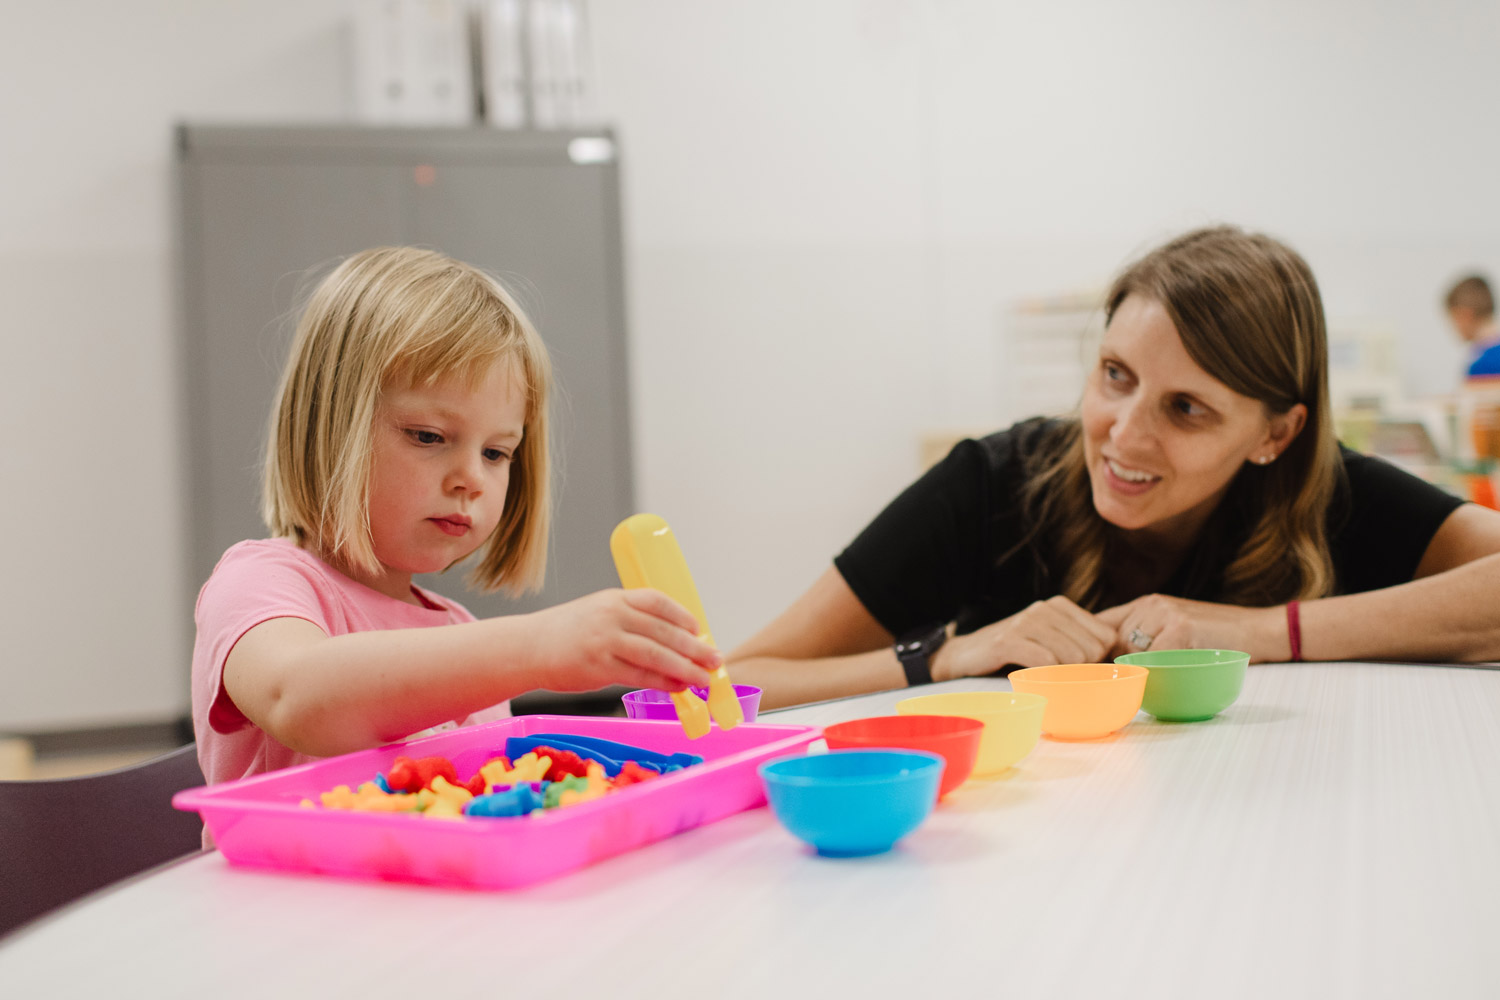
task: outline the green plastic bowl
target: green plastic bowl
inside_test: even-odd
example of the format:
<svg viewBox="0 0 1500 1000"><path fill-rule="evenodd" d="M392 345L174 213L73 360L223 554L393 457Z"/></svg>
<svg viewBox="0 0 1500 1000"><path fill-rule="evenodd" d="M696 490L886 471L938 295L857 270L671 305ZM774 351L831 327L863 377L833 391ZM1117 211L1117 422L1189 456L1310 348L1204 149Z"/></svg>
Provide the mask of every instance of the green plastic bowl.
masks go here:
<svg viewBox="0 0 1500 1000"><path fill-rule="evenodd" d="M1192 722L1210 719L1230 706L1241 693L1249 661L1249 653L1219 649L1179 649L1175 650L1154 650L1123 655L1116 658L1115 663L1143 666L1150 670L1141 708L1161 721Z"/></svg>

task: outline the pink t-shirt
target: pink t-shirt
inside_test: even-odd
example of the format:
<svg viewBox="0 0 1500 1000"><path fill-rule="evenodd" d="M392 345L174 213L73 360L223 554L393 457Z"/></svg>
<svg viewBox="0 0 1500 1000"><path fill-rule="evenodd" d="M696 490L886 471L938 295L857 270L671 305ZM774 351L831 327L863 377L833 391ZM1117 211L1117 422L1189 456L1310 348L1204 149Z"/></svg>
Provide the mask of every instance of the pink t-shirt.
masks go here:
<svg viewBox="0 0 1500 1000"><path fill-rule="evenodd" d="M241 542L228 549L199 593L196 609L197 632L192 663L192 713L201 770L210 785L314 760L275 741L242 714L222 686L223 667L233 646L254 626L275 618L296 617L315 623L329 636L375 630L429 627L475 621L474 616L458 603L414 586L413 590L428 606L409 604L359 584L285 538ZM468 716L461 724L489 721L510 715L507 702Z"/></svg>

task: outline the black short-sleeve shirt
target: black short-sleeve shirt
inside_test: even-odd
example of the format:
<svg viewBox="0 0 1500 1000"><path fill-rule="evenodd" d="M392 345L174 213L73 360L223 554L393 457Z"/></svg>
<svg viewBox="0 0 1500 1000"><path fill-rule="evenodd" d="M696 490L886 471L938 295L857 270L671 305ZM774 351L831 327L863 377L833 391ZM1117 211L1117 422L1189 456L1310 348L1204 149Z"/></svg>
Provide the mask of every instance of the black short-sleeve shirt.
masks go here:
<svg viewBox="0 0 1500 1000"><path fill-rule="evenodd" d="M977 440L965 440L888 505L833 562L858 599L881 625L896 636L937 623L955 621L960 633L971 632L1058 592L1052 581L1055 564L1045 539L1019 545L1026 533L1019 492L1029 458L1059 426L1057 422L1035 418ZM1452 511L1463 503L1460 499L1380 459L1341 449L1345 478L1329 511L1328 529L1337 593L1356 593L1410 581L1435 532ZM1175 596L1214 600L1214 577L1179 575L1161 591Z"/></svg>

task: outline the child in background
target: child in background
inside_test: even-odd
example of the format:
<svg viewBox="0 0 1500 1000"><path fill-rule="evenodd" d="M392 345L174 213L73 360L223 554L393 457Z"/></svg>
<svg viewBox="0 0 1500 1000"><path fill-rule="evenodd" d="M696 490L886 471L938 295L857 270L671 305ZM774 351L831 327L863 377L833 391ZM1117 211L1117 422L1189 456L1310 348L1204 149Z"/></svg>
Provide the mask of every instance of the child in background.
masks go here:
<svg viewBox="0 0 1500 1000"><path fill-rule="evenodd" d="M1445 298L1445 305L1452 328L1469 347L1470 355L1466 373L1467 377L1482 377L1500 375L1500 324L1496 323L1493 293L1487 280L1481 275L1474 274L1464 278L1453 285Z"/></svg>
<svg viewBox="0 0 1500 1000"><path fill-rule="evenodd" d="M519 307L493 277L435 252L404 247L365 251L346 260L317 287L299 324L273 414L265 468L263 513L272 538L238 543L226 552L198 596L192 676L193 717L202 772L212 784L388 742L432 727L486 721L508 715L507 699L529 690L585 691L613 684L672 689L706 684L721 655L696 637L697 622L689 612L655 590L604 591L543 611L477 621L461 605L413 585L412 575L443 570L477 553L471 581L482 589L535 590L543 580L549 522L547 415L550 367L545 348Z"/></svg>

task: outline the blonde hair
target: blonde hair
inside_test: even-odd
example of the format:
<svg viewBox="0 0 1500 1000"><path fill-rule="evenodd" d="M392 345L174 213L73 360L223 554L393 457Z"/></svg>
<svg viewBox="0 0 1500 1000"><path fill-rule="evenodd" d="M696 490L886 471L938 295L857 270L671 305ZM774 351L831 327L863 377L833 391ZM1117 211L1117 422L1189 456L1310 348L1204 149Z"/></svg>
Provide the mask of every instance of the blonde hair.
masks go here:
<svg viewBox="0 0 1500 1000"><path fill-rule="evenodd" d="M1269 414L1284 414L1299 402L1307 407L1306 425L1273 464L1241 468L1220 506L1254 519L1247 536L1228 557L1218 600L1252 607L1324 596L1336 586L1325 521L1344 473L1329 407L1326 325L1319 290L1310 268L1296 252L1270 237L1223 226L1193 231L1168 242L1125 269L1110 289L1105 304L1107 323L1130 294L1160 303L1174 324L1190 357L1206 372L1236 392L1262 402ZM1033 531L1053 536L1063 565L1061 592L1084 607L1095 608L1104 600L1111 530L1093 506L1080 426L1075 419L1064 424L1042 449L1022 496ZM1213 546L1230 527L1216 515L1197 544Z"/></svg>
<svg viewBox="0 0 1500 1000"><path fill-rule="evenodd" d="M544 579L550 521L550 462L546 421L552 373L546 349L526 315L495 277L434 251L405 247L369 249L345 259L315 288L300 319L273 410L265 460L262 515L272 535L291 539L333 563L372 573L379 569L371 538L368 506L375 416L382 390L396 383L424 386L455 376L477 385L498 362L513 365L527 392L524 435L512 461L505 504L497 527L480 549L469 581L479 589L516 593L539 589Z"/></svg>

